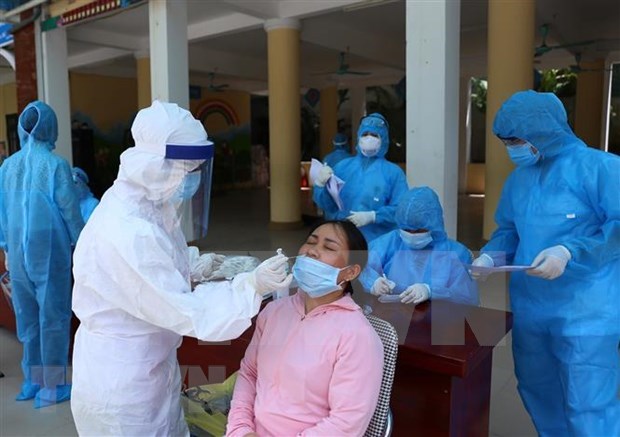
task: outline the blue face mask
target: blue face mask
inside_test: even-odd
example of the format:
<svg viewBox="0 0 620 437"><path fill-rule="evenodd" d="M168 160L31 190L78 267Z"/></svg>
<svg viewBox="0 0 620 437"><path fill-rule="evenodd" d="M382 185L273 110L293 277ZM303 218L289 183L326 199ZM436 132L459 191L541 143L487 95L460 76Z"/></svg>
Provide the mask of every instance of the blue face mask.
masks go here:
<svg viewBox="0 0 620 437"><path fill-rule="evenodd" d="M337 282L338 273L342 270L319 261L307 256L298 256L292 270L293 276L299 286L309 297L316 298L321 297L335 291L343 289Z"/></svg>
<svg viewBox="0 0 620 437"><path fill-rule="evenodd" d="M512 162L518 166L527 166L535 164L540 158L540 154L537 149L534 149L532 145L528 142L520 145L507 145L507 151Z"/></svg>
<svg viewBox="0 0 620 437"><path fill-rule="evenodd" d="M187 174L184 178L181 184L177 190L175 194L175 198L179 200L186 200L191 198L197 191L200 185L201 179L201 173L198 171Z"/></svg>
<svg viewBox="0 0 620 437"><path fill-rule="evenodd" d="M400 234L401 238L405 244L409 247L413 249L422 249L429 245L433 240L431 232L417 233L411 233L404 230L400 230Z"/></svg>

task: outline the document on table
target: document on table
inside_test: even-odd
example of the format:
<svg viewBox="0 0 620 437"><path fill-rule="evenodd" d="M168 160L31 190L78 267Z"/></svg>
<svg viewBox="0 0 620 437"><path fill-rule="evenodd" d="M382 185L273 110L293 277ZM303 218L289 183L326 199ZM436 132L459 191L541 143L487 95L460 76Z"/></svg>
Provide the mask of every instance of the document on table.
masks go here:
<svg viewBox="0 0 620 437"><path fill-rule="evenodd" d="M346 182L339 178L335 175L332 175L326 184L326 188L328 192L336 204L340 211L344 210L344 206L339 194L343 187ZM311 161L310 173L310 177L311 181L315 180L320 170L324 165L319 161L313 158Z"/></svg>
<svg viewBox="0 0 620 437"><path fill-rule="evenodd" d="M507 272L513 272L524 271L535 268L533 266L523 265L508 265L493 267L480 266L476 266L471 264L464 264L465 268L472 273L490 274L494 273Z"/></svg>

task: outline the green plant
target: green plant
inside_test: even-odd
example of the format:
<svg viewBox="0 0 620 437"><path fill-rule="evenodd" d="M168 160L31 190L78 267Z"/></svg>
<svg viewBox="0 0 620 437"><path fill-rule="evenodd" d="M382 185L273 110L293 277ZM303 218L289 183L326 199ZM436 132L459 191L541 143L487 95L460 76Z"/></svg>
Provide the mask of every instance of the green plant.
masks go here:
<svg viewBox="0 0 620 437"><path fill-rule="evenodd" d="M478 78L471 78L471 102L480 112L484 113L486 112L487 94L488 84L486 79Z"/></svg>

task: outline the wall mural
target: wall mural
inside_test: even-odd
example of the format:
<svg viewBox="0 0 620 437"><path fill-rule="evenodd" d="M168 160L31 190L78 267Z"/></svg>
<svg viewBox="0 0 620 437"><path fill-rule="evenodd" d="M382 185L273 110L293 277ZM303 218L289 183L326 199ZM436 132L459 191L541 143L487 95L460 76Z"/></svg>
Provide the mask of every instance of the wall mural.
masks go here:
<svg viewBox="0 0 620 437"><path fill-rule="evenodd" d="M237 112L233 106L222 99L208 99L199 105L194 114L204 125L210 138L215 144L215 150L213 180L213 187L214 191L246 185L251 180L252 166L250 140L250 120L242 122Z"/></svg>

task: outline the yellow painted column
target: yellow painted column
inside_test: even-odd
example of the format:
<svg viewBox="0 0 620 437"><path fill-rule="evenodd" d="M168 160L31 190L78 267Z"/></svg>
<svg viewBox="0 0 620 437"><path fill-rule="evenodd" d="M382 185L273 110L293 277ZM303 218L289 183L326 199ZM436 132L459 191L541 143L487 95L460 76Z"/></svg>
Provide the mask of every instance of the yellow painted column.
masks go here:
<svg viewBox="0 0 620 437"><path fill-rule="evenodd" d="M338 110L338 90L336 86L331 86L321 90L320 95L320 157L321 159L333 150L332 139L337 132Z"/></svg>
<svg viewBox="0 0 620 437"><path fill-rule="evenodd" d="M578 74L575 108L575 134L587 143L587 144L596 148L602 148L601 133L604 85L604 73L605 61L601 59L596 61L586 62L581 62L580 65L583 71Z"/></svg>
<svg viewBox="0 0 620 437"><path fill-rule="evenodd" d="M18 114L17 99L17 93L16 82L6 84L0 84L0 141L5 141L5 152L8 156L8 135L6 123L6 115L11 114Z"/></svg>
<svg viewBox="0 0 620 437"><path fill-rule="evenodd" d="M300 86L300 22L294 19L276 19L266 21L264 27L267 33L268 47L268 76L270 144L270 226L276 229L289 229L301 227L301 198L300 181L301 151Z"/></svg>
<svg viewBox="0 0 620 437"><path fill-rule="evenodd" d="M483 238L488 239L496 226L494 216L504 182L513 167L501 142L492 132L493 121L497 111L503 102L517 91L531 89L533 82L533 67L535 20L535 0L489 0L488 13L488 61L487 66L488 82L486 118L486 146L485 193Z"/></svg>
<svg viewBox="0 0 620 437"><path fill-rule="evenodd" d="M137 100L138 104L138 109L144 108L150 106L152 102L151 99L151 83L150 60L149 56L144 56L136 55L137 79L137 90L138 96Z"/></svg>

